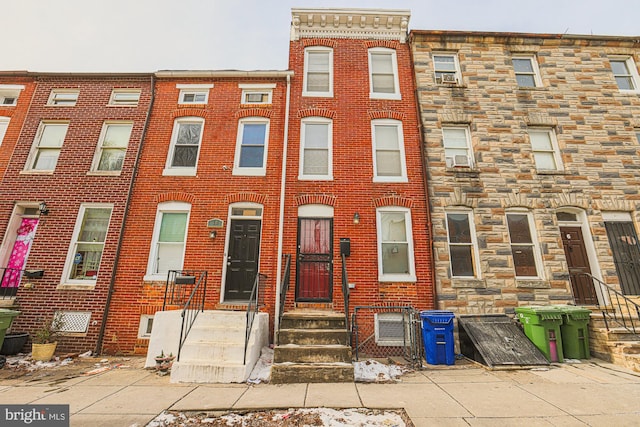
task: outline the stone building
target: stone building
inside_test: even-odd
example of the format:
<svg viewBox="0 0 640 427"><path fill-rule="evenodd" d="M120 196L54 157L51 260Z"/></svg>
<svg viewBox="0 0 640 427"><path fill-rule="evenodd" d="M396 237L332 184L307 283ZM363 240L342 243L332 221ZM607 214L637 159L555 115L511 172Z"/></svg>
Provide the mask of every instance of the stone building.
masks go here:
<svg viewBox="0 0 640 427"><path fill-rule="evenodd" d="M533 304L572 303L587 305L604 302L598 279L628 295L640 295L640 255L636 230L640 217L640 87L638 68L640 42L635 38L621 37L413 30L410 35L424 142L428 187L433 223L433 239L438 307L463 314L512 312L514 307Z"/></svg>

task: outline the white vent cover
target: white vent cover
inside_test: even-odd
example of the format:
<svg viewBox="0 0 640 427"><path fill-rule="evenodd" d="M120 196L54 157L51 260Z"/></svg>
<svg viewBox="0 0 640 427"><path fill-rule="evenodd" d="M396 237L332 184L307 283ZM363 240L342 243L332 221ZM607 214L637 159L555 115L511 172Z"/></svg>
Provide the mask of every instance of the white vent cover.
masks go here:
<svg viewBox="0 0 640 427"><path fill-rule="evenodd" d="M56 315L62 316L63 321L63 325L60 332L71 333L87 333L91 316L91 312L62 311L56 313Z"/></svg>

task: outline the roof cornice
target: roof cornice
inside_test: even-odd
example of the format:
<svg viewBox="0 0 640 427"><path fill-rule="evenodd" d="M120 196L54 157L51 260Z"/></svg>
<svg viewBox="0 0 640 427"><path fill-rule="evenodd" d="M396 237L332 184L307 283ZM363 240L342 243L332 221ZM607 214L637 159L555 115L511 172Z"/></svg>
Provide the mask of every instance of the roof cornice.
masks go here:
<svg viewBox="0 0 640 427"><path fill-rule="evenodd" d="M258 70L254 71L228 70L177 70L173 71L169 70L164 70L162 71L157 71L154 75L158 78L285 78L294 74L292 70L284 70L280 71L276 70L272 71L271 70L263 71Z"/></svg>

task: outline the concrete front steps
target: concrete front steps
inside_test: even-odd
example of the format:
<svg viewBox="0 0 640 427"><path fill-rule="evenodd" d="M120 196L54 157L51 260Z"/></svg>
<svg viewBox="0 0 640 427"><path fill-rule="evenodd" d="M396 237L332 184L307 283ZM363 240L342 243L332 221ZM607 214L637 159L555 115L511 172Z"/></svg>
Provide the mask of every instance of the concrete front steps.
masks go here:
<svg viewBox="0 0 640 427"><path fill-rule="evenodd" d="M590 346L591 355L618 365L626 367L640 373L640 335L632 333L615 322L608 320L609 331L605 326L603 315L599 312L592 312L589 324ZM637 327L640 324L637 317L634 321Z"/></svg>
<svg viewBox="0 0 640 427"><path fill-rule="evenodd" d="M354 382L354 371L353 367L349 333L346 328L344 314L330 311L318 310L299 310L286 313L283 316L278 334L278 344L274 349L274 357L271 372L271 383L278 384L286 383L325 382Z"/></svg>
<svg viewBox="0 0 640 427"><path fill-rule="evenodd" d="M239 311L210 310L199 314L182 348L179 361L174 361L171 370L171 382L210 383L241 383L246 381L260 356L261 349L268 344L268 314L260 313L255 317L251 335L248 345L246 363L244 363L244 353L246 326L246 313ZM156 312L147 360L147 367L155 364L154 355L161 353L157 349L159 345L158 341L163 341L160 347L164 353L177 355L177 344L179 340L181 317L175 318L181 311ZM166 324L173 322L170 326Z"/></svg>

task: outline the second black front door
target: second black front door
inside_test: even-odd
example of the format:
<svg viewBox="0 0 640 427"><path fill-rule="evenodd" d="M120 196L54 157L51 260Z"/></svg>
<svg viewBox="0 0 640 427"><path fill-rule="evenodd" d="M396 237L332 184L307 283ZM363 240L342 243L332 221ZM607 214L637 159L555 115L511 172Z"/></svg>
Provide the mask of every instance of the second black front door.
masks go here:
<svg viewBox="0 0 640 427"><path fill-rule="evenodd" d="M258 269L261 224L261 220L231 220L230 224L231 230L228 251L224 298L225 301L244 301L249 300Z"/></svg>

